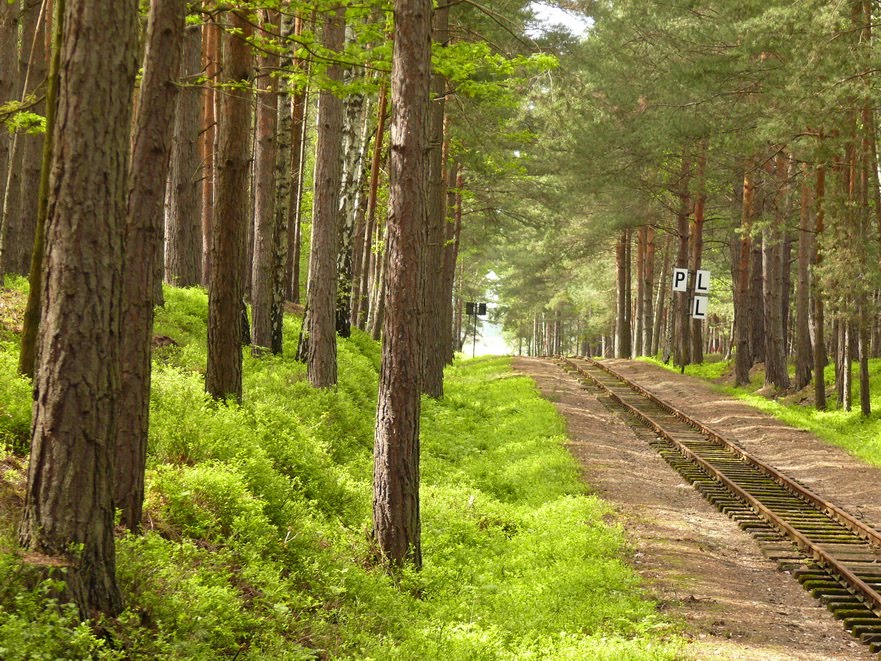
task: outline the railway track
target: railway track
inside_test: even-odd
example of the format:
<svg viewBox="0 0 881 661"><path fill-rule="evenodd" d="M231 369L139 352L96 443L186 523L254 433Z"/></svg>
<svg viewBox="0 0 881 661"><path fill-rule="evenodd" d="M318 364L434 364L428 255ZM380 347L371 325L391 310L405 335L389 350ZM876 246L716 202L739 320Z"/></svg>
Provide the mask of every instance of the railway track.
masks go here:
<svg viewBox="0 0 881 661"><path fill-rule="evenodd" d="M869 646L873 653L881 652L881 533L797 482L751 455L739 446L616 372L595 359L561 359L561 367L608 396L604 403L625 418L636 434L657 450L665 460L719 509L757 539L766 555L795 577L812 595L826 605L854 636Z"/></svg>

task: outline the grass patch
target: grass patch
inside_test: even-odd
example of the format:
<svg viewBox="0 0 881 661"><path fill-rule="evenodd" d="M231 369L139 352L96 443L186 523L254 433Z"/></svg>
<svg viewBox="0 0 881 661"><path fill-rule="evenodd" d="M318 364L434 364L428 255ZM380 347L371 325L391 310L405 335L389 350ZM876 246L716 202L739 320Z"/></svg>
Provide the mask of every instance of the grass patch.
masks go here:
<svg viewBox="0 0 881 661"><path fill-rule="evenodd" d="M373 426L379 347L361 332L339 342L339 388L320 392L307 385L304 367L291 359L300 321L287 317L285 356L253 359L246 352L243 406L219 406L204 394L206 296L201 289L165 289L166 307L158 312L156 333L162 337L154 362L144 535L118 538L118 573L128 608L119 618L101 623L104 638L53 599L52 582L39 581L20 559L14 543L25 463L10 452L21 444L7 442L0 459L0 658L44 658L269 659L360 658L383 659L677 659L683 644L671 625L644 596L635 573L622 560L625 550L622 530L603 522L609 506L585 492L573 460L564 448L563 423L551 404L541 399L530 379L513 374L507 357L464 361L448 370L446 399L424 402L422 446L424 571L391 579L375 565L370 540ZM14 374L13 343L0 344L0 393L10 415L0 418L0 433L21 439L23 413L30 408L30 388Z"/></svg>
<svg viewBox="0 0 881 661"><path fill-rule="evenodd" d="M733 386L733 363L726 361L686 366L685 374L709 381L716 390L737 398L795 428L809 431L826 442L841 447L854 456L872 465L881 466L881 359L870 359L869 364L872 415L867 418L861 415L859 408L859 391L858 366L854 365L853 400L853 409L849 412L838 408L835 400L834 381L834 365L828 365L824 372L829 410L820 412L813 408L813 389L809 386L804 392L773 399L759 393L764 384L764 373L760 366L751 371L749 385L740 387ZM680 369L651 358L641 359L677 373ZM794 374L794 367L789 365L790 373Z"/></svg>

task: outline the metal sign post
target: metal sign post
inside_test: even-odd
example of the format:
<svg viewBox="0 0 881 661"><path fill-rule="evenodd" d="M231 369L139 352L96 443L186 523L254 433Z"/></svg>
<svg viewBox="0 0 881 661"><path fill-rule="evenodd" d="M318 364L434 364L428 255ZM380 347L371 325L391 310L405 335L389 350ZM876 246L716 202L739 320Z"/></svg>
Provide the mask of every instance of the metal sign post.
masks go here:
<svg viewBox="0 0 881 661"><path fill-rule="evenodd" d="M706 270L689 271L688 269L678 268L673 268L672 288L674 292L679 292L684 293L688 292L689 275L693 274L694 297L689 301L689 307L692 318L702 320L707 317L708 307L708 299L707 295L710 290L710 272Z"/></svg>
<svg viewBox="0 0 881 661"><path fill-rule="evenodd" d="M466 315L473 317L473 332L472 355L473 359L476 355L476 332L478 317L478 315L483 316L487 314L487 303L470 302L466 302Z"/></svg>

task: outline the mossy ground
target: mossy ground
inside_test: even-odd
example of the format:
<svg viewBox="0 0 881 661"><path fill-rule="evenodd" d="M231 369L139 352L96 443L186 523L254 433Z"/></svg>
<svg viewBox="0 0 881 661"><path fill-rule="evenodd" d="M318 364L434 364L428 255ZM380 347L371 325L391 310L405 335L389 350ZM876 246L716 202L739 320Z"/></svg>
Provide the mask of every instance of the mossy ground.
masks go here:
<svg viewBox="0 0 881 661"><path fill-rule="evenodd" d="M285 357L245 358L244 405L220 406L204 394L206 294L200 290L166 289L166 307L158 312L156 334L165 338L155 352L144 535L117 538L118 574L127 607L121 617L92 626L52 599L53 581L39 580L15 548L15 533L23 489L31 398L29 383L15 375L16 329L2 304L18 295L26 284L17 280L0 299L0 449L0 520L0 658L310 659L315 658L423 659L660 659L676 657L683 645L670 622L658 614L625 561L623 530L603 522L609 506L587 493L564 446L563 423L551 404L541 399L530 380L514 374L506 357L463 361L448 369L446 398L424 403L422 445L424 571L407 571L393 580L377 565L370 539L372 440L379 347L361 332L339 342L340 387L319 392L306 383L304 367L291 359L300 320L287 317Z"/></svg>

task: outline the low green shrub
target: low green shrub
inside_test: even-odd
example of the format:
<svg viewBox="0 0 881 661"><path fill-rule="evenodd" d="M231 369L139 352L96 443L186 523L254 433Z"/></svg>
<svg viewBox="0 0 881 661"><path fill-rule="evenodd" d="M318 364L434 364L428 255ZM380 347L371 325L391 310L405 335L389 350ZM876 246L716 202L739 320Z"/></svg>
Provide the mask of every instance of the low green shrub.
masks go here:
<svg viewBox="0 0 881 661"><path fill-rule="evenodd" d="M564 443L564 422L528 378L514 375L506 358L463 361L448 369L444 400L424 399L422 427L422 505L424 570L390 576L378 566L370 539L373 424L380 354L377 343L358 331L339 343L339 386L317 391L306 383L304 366L292 360L300 320L285 318L285 355L256 359L246 351L243 405L216 404L204 392L206 295L202 290L165 288L166 306L157 311L157 345L153 373L144 534L117 539L117 571L127 607L121 617L100 622L97 630L78 622L70 608L57 606L46 587L19 579L0 584L0 649L26 649L18 658L46 658L259 659L369 658L374 659L675 659L682 647L674 629L645 598L634 573L623 561L624 532L603 522L610 508L586 492ZM28 574L11 541L0 545L0 573ZM16 384L6 405L23 421L31 400L29 390ZM12 349L0 344L0 394L13 377Z"/></svg>

